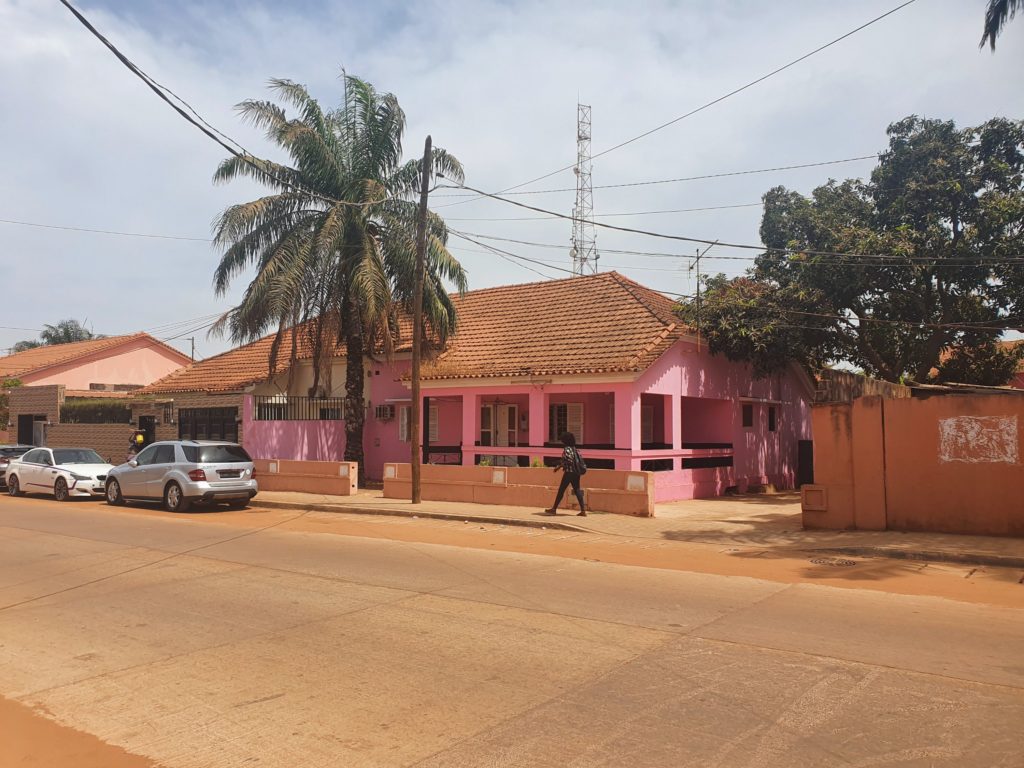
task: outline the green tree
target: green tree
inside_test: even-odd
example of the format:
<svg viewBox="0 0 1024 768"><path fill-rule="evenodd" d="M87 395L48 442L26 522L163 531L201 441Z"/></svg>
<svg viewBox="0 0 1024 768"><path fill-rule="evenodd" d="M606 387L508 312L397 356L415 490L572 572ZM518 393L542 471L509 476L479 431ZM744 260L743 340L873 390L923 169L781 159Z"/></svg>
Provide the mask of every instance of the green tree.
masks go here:
<svg viewBox="0 0 1024 768"><path fill-rule="evenodd" d="M381 94L361 79L345 74L342 104L326 112L304 87L288 80L272 80L269 88L298 114L290 118L283 107L272 101L246 101L238 106L240 113L287 153L292 164L234 158L223 161L213 177L218 183L249 176L273 190L271 195L227 208L215 221L215 243L226 248L213 277L216 293L223 296L233 279L252 267L255 272L239 304L224 316L216 328L238 342L250 341L277 329L269 363L273 372L288 328L304 328L305 338L293 333L288 353L290 368L294 372L300 343L311 351L314 375L311 397L330 390L331 359L340 346L346 353L346 460L363 463L364 389L364 357L378 353L390 355L398 338L398 313L411 307L414 289L416 199L422 161L401 162L405 116L394 94ZM447 249L447 230L441 218L430 213L423 298L425 337L440 345L455 331L456 317L446 284L464 292L467 280L463 268ZM462 181L461 164L443 149L434 148L428 173Z"/></svg>
<svg viewBox="0 0 1024 768"><path fill-rule="evenodd" d="M995 341L1005 329L1024 326L1024 123L995 118L979 127L958 130L953 123L909 117L889 127L890 142L869 181L828 182L808 198L778 186L765 194L761 238L769 249L759 257L747 278L759 284L760 308L787 324L815 328L800 340L789 336L779 348L802 360L815 361L827 356L850 362L871 374L894 381L907 377L924 382L939 365L944 350L983 347ZM720 343L741 351L742 334L733 328ZM722 317L736 319L725 294L707 296L711 304L722 298ZM805 296L815 305L811 310L794 302ZM727 286L709 285L713 293ZM739 325L748 337L753 329Z"/></svg>
<svg viewBox="0 0 1024 768"><path fill-rule="evenodd" d="M978 46L983 48L987 42L994 52L996 39L1004 29L1009 20L1013 19L1018 10L1024 9L1024 0L989 0L985 16L983 36Z"/></svg>
<svg viewBox="0 0 1024 768"><path fill-rule="evenodd" d="M14 378L0 379L0 429L8 429L10 418L9 407L9 401L8 390L22 386L21 380Z"/></svg>
<svg viewBox="0 0 1024 768"><path fill-rule="evenodd" d="M14 353L42 346L79 342L103 337L92 332L75 319L64 319L53 325L45 324L38 341L30 340L16 342L13 348Z"/></svg>

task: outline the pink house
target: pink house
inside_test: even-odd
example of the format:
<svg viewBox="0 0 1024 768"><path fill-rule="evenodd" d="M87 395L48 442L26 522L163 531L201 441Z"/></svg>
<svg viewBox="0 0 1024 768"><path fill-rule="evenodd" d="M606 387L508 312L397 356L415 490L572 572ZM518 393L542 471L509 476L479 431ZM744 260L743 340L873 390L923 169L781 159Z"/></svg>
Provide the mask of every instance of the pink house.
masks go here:
<svg viewBox="0 0 1024 768"><path fill-rule="evenodd" d="M555 462L560 452L558 434L573 432L589 467L655 471L657 501L710 496L767 483L786 489L797 484L801 443L810 439L809 405L814 389L808 377L796 367L763 379L753 379L749 367L711 354L673 313L673 301L614 272L590 276L472 291L457 299L459 327L449 346L423 367L424 424L423 451L425 462L522 466ZM290 378L281 368L270 378L267 367L268 338L183 370L143 390L161 398L184 392L222 393L225 403L237 408L241 439L256 458L338 460L344 451L343 397L345 358L339 354L324 398L308 398L311 366L304 360ZM409 461L409 354L407 343L392 360L366 363L365 477L381 479L384 463Z"/></svg>
<svg viewBox="0 0 1024 768"><path fill-rule="evenodd" d="M189 357L146 333L141 333L63 344L42 346L0 358L0 380L16 380L21 383L18 389L20 412L12 402L9 439L24 443L33 442L33 422L55 417L37 406L43 402L49 403L55 384L64 387L63 396L70 398L101 398L127 396L128 391L139 388L191 363ZM40 403L34 402L33 393L39 393Z"/></svg>

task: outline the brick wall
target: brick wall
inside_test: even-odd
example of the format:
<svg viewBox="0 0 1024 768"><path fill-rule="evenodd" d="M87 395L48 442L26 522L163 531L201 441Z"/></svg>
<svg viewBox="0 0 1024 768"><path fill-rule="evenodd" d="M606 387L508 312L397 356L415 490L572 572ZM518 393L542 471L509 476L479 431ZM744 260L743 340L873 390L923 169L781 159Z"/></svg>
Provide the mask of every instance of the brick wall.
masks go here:
<svg viewBox="0 0 1024 768"><path fill-rule="evenodd" d="M55 423L59 420L60 406L64 400L64 387L60 385L46 385L42 386L18 387L9 390L9 437L12 442L18 442L18 416L22 414L27 415L45 415L48 422Z"/></svg>
<svg viewBox="0 0 1024 768"><path fill-rule="evenodd" d="M115 465L123 463L126 459L129 440L135 429L128 424L54 424L47 429L47 446L52 447L81 447L94 449L106 460Z"/></svg>

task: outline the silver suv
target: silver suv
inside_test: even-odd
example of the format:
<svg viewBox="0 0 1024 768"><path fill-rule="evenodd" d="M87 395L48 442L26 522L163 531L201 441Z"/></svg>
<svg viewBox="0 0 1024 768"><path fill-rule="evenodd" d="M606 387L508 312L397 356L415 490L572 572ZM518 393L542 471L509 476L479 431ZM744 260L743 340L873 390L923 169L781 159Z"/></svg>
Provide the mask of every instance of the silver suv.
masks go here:
<svg viewBox="0 0 1024 768"><path fill-rule="evenodd" d="M184 512L194 503L226 503L233 508L244 508L258 490L252 459L239 444L215 441L165 441L151 444L130 461L109 471L105 487L107 504L122 505L127 500L155 501L162 500L166 509L173 512Z"/></svg>

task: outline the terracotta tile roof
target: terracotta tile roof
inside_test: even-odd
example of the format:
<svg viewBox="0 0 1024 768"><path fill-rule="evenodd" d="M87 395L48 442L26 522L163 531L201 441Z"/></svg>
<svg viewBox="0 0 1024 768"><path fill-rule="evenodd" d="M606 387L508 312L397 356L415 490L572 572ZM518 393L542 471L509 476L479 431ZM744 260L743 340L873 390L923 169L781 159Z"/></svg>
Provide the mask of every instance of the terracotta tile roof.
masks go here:
<svg viewBox="0 0 1024 768"><path fill-rule="evenodd" d="M674 313L672 300L613 271L590 276L473 291L455 299L458 310L458 332L446 351L423 367L423 379L535 376L636 372L646 369L686 331Z"/></svg>
<svg viewBox="0 0 1024 768"><path fill-rule="evenodd" d="M149 394L171 392L222 392L239 390L249 385L267 380L269 376L269 361L274 335L270 335L255 342L200 361L178 370L138 391L133 394ZM292 331L287 331L280 347L275 374L287 371Z"/></svg>
<svg viewBox="0 0 1024 768"><path fill-rule="evenodd" d="M148 340L153 346L159 346L171 351L180 358L187 359L182 353L144 332L64 344L42 346L0 358L0 378L14 378L66 363L97 353L111 351L120 346L140 340Z"/></svg>
<svg viewBox="0 0 1024 768"><path fill-rule="evenodd" d="M458 309L458 332L443 354L424 363L421 376L426 379L636 372L643 371L681 336L685 330L673 313L673 300L613 272L591 276L471 291L460 297L453 297ZM269 378L269 356L273 334L255 342L193 364L139 390L135 394L236 391ZM275 374L286 373L291 339L289 331L282 342ZM404 316L400 321L399 351L410 350L411 323ZM307 359L310 355L300 336L299 359ZM339 347L335 356L344 357L344 349Z"/></svg>

